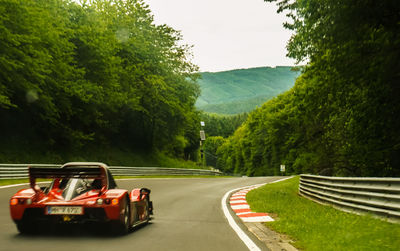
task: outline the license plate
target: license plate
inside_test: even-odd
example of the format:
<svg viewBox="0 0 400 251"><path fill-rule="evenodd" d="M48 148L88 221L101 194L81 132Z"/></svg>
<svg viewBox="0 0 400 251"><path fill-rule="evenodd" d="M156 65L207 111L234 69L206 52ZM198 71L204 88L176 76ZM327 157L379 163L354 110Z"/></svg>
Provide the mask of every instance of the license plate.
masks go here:
<svg viewBox="0 0 400 251"><path fill-rule="evenodd" d="M77 206L48 206L47 209L47 214L50 215L82 215L83 213L83 207Z"/></svg>

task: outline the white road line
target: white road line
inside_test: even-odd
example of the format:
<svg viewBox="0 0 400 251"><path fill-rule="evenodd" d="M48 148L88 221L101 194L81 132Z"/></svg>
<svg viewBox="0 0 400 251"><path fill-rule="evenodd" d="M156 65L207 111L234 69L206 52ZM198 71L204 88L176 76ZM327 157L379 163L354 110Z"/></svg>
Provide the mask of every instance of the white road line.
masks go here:
<svg viewBox="0 0 400 251"><path fill-rule="evenodd" d="M20 186L25 185L29 185L29 183L24 183L20 184L15 184L11 185L1 186L0 189L8 188Z"/></svg>
<svg viewBox="0 0 400 251"><path fill-rule="evenodd" d="M2 189L14 187L26 185L30 185L30 183L22 183L18 184L14 184L10 185L0 186L0 189ZM127 178L125 179L117 179L115 180L122 181L137 180L141 180L144 178ZM152 178L152 180L160 180L171 179L175 179L173 178ZM49 182L51 181L46 181L42 182L38 182L37 184L51 183Z"/></svg>
<svg viewBox="0 0 400 251"><path fill-rule="evenodd" d="M0 186L0 189L15 187L20 186L26 185L30 185L30 183L22 183L18 184L14 184L10 185ZM43 182L39 182L35 184L41 184L50 183L49 181L45 181Z"/></svg>
<svg viewBox="0 0 400 251"><path fill-rule="evenodd" d="M22 183L18 184L14 184L10 185L0 186L0 189L2 189L14 187L26 185L30 185L30 183ZM117 179L115 180L121 181L138 180L143 180L143 178L124 178L122 179ZM150 178L153 180L169 180L174 179L176 178ZM44 182L39 182L36 184L48 183L51 181L47 182L46 181ZM179 178L182 179L195 179L193 178Z"/></svg>
<svg viewBox="0 0 400 251"><path fill-rule="evenodd" d="M224 214L227 219L229 224L239 237L251 251L261 251L261 250L247 235L238 225L233 218L229 211L227 206L228 204L228 199L229 195L235 191L241 190L242 189L246 189L252 187L260 187L268 183L262 183L264 184L259 184L240 188L234 189L231 190L226 193L225 194L222 199L221 202L222 209ZM273 183L285 180L293 177L294 176L291 177L282 179L272 182Z"/></svg>
<svg viewBox="0 0 400 251"><path fill-rule="evenodd" d="M230 194L239 189L234 189L232 190L227 192L223 197L221 201L222 209L224 214L227 219L229 224L239 237L249 249L249 250L254 251L261 251L261 250L246 234L238 225L233 218L228 209L227 204L227 200Z"/></svg>

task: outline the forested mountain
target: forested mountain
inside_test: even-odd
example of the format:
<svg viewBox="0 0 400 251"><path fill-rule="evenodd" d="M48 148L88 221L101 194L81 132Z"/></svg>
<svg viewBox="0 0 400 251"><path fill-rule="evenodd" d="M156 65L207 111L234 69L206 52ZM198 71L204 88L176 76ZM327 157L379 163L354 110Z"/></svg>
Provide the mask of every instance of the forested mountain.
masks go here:
<svg viewBox="0 0 400 251"><path fill-rule="evenodd" d="M274 68L268 67L263 67L228 71L211 73L207 72L201 73L201 77L198 81L201 89L201 95L196 102L196 106L201 110L212 113L229 114L236 114L251 111L271 98L291 88L294 84L295 78L300 74L291 67L279 66Z"/></svg>
<svg viewBox="0 0 400 251"><path fill-rule="evenodd" d="M243 113L246 113L253 110L267 101L273 97L272 95L260 95L262 96L257 96L252 98L234 101L225 103L215 104L209 104L198 107L198 109L208 113L220 114L229 115L235 115Z"/></svg>
<svg viewBox="0 0 400 251"><path fill-rule="evenodd" d="M285 164L288 173L307 173L343 176L400 176L400 17L400 7L398 0L376 1L347 1L328 0L292 1L278 0L279 10L287 13L293 22L284 25L295 32L288 44L288 55L300 62L307 59L308 63L292 89L269 101L249 115L245 123L229 138L216 137L208 140L205 149L218 158L216 166L224 171L252 175L268 175L279 174L279 165ZM277 0L266 0L273 3Z"/></svg>
<svg viewBox="0 0 400 251"><path fill-rule="evenodd" d="M37 151L44 155L54 151L62 153L73 151L81 152L88 147L100 149L105 146L116 148L163 151L178 156L186 155L198 148L198 114L194 107L199 91L196 81L198 68L186 59L190 52L187 46L181 43L181 34L166 25L156 25L148 7L143 0L124 1L112 0L73 1L65 0L1 0L0 5L0 147L0 161L10 161L7 151Z"/></svg>

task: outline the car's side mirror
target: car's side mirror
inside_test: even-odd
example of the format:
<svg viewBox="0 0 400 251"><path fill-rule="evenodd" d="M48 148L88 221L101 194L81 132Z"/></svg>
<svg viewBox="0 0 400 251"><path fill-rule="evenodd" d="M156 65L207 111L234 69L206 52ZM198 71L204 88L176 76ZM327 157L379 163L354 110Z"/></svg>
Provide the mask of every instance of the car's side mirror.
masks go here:
<svg viewBox="0 0 400 251"><path fill-rule="evenodd" d="M150 193L150 190L146 188L142 188L140 191L140 200L143 200L146 196L148 197Z"/></svg>

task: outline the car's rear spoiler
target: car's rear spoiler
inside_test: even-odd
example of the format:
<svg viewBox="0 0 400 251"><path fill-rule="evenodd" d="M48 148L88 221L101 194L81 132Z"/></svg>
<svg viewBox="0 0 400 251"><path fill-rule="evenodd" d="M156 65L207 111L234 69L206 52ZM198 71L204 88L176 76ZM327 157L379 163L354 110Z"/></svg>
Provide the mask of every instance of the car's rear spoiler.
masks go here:
<svg viewBox="0 0 400 251"><path fill-rule="evenodd" d="M56 168L52 167L28 167L30 183L31 188L38 192L40 189L36 185L36 179L39 178L49 179L60 178L87 178L85 179L97 178L101 179L103 185L107 190L108 186L107 170L102 166L91 165L87 166L73 166L75 165L65 166Z"/></svg>
<svg viewBox="0 0 400 251"><path fill-rule="evenodd" d="M33 178L101 178L103 174L102 169L99 167L75 167L57 168L51 167L53 168L43 167L29 167L29 176Z"/></svg>

